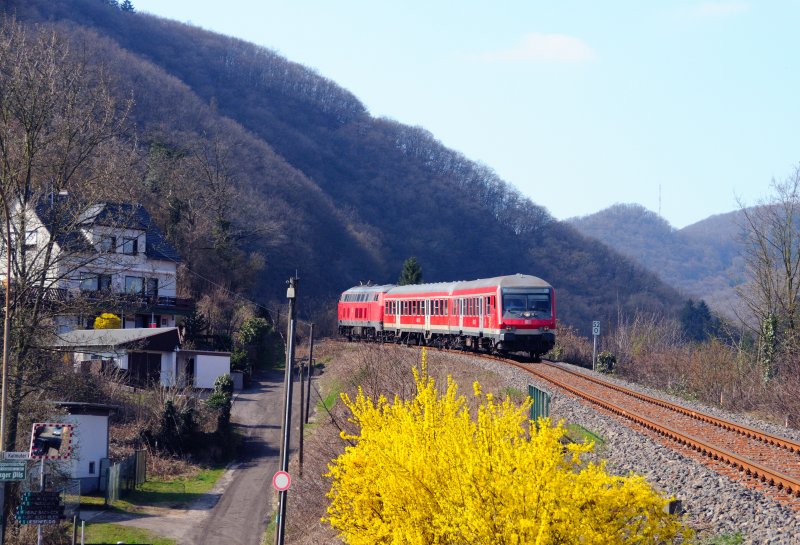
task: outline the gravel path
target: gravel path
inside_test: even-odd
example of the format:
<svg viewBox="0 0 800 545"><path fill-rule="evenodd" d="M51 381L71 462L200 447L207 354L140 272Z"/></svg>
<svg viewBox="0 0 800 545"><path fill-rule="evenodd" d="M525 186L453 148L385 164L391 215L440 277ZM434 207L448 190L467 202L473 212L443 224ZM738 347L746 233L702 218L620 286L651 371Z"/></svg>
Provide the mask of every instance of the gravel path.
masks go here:
<svg viewBox="0 0 800 545"><path fill-rule="evenodd" d="M607 469L613 473L621 475L633 472L643 475L658 489L681 500L687 522L707 536L717 536L741 534L743 543L756 545L800 545L800 514L756 491L748 488L717 473L700 463L660 444L646 435L633 430L615 417L600 413L564 393L555 392L551 404L551 417L556 421L563 419L571 423L578 424L604 438L606 443L599 453L607 462ZM539 382L524 372L490 360L473 358L456 354L451 356L499 374L505 378L513 388L526 392L528 384L554 392L552 385ZM620 383L654 396L676 401L687 407L751 425L775 434L797 439L797 432L695 403L679 400L661 393L616 380Z"/></svg>

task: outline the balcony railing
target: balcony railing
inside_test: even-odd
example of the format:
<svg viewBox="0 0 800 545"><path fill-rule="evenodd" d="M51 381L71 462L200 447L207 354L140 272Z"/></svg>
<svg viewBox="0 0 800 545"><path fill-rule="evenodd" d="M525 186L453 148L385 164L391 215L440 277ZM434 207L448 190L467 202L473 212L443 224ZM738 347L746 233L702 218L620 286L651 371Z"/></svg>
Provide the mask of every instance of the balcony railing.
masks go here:
<svg viewBox="0 0 800 545"><path fill-rule="evenodd" d="M120 306L126 309L171 311L177 313L189 312L194 309L194 300L169 296L163 296L128 293L117 293L105 290L87 291L70 290L62 288L44 288L41 292L43 301L50 303L67 303L72 301L83 300L89 303L101 303L105 305L111 305ZM24 298L32 301L39 290L27 289ZM4 294L4 287L0 284L0 295ZM14 287L12 283L12 297L14 293Z"/></svg>

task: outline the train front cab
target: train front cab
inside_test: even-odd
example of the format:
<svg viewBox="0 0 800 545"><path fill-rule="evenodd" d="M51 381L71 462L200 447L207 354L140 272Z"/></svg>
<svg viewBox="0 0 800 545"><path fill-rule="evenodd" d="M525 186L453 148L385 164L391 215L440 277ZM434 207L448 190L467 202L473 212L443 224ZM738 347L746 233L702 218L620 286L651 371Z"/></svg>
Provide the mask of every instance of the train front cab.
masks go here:
<svg viewBox="0 0 800 545"><path fill-rule="evenodd" d="M555 344L556 315L555 310L555 293L551 286L517 286L513 287L501 287L499 297L500 304L499 309L500 317L499 330L496 347L498 351L507 353L527 352L534 360L551 350Z"/></svg>

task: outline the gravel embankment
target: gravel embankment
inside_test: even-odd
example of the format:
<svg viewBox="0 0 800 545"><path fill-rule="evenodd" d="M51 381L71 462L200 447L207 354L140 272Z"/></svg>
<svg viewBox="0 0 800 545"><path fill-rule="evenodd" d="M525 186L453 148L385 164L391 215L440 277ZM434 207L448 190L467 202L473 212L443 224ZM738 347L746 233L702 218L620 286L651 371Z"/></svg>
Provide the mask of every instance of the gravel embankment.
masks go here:
<svg viewBox="0 0 800 545"><path fill-rule="evenodd" d="M681 500L687 522L705 536L741 535L745 544L772 545L800 545L800 514L758 492L722 476L698 462L660 444L649 437L630 428L613 417L599 413L566 394L554 392L551 408L551 417L556 421L563 419L571 423L578 424L604 438L605 444L599 454L607 463L607 469L613 473L622 475L634 472L645 476L654 487ZM665 394L618 381L653 396L680 402L684 406L744 423L774 434L800 440L798 432L705 406L675 399ZM552 385L539 383L532 377L519 370L488 360L451 355L504 376L512 387L526 392L528 383L553 392Z"/></svg>

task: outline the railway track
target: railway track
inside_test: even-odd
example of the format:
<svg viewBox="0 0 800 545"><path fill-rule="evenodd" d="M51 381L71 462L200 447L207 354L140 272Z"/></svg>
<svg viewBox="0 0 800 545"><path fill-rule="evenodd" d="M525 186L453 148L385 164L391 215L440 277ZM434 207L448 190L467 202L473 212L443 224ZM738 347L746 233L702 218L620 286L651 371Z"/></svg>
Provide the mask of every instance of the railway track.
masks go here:
<svg viewBox="0 0 800 545"><path fill-rule="evenodd" d="M472 356L489 359L513 366L609 412L624 418L660 437L663 443L695 453L696 457L704 459L718 472L771 494L774 498L787 503L796 511L800 511L800 443L739 424L638 392L607 381L548 362L539 364L521 363L512 359L480 353L468 353ZM463 355L465 351L436 349Z"/></svg>
<svg viewBox="0 0 800 545"><path fill-rule="evenodd" d="M772 435L656 398L550 363L539 365L524 365L507 359L506 362L610 412L625 418L682 447L688 448L714 462L737 470L743 481L769 485L777 498L791 503L794 509L800 509L800 443Z"/></svg>

